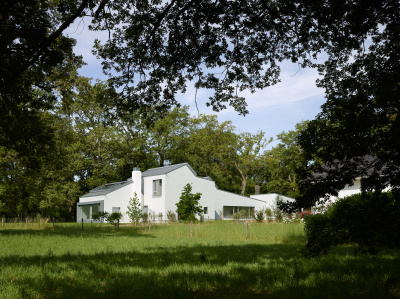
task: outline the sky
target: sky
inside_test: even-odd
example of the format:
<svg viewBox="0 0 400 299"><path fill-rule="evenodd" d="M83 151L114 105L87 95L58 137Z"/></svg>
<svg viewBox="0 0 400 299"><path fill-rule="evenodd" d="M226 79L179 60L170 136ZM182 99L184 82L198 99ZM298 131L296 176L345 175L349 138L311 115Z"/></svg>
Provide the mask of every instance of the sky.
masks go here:
<svg viewBox="0 0 400 299"><path fill-rule="evenodd" d="M230 120L238 132L245 132L256 133L261 130L265 132L266 137L272 137L276 140L269 145L270 147L277 143L276 136L284 131L294 130L297 123L306 120L312 120L321 110L321 106L325 101L324 90L316 87L315 81L319 77L316 69L299 69L298 65L288 62L282 62L280 82L263 90L259 90L254 93L246 92L241 94L246 100L249 113L245 116L240 115L230 107L220 112L215 112L205 105L212 91L201 89L197 92L197 103L200 114L216 114L220 122ZM91 53L95 38L106 41L109 33L101 32L94 32L87 29L91 20L83 19L71 25L66 31L68 36L76 39L75 53L83 56L83 60L88 64L79 69L79 74L83 76L106 81L107 77L102 71L101 61ZM183 105L189 105L192 116L198 114L195 102L195 90L189 81L186 93L177 95L177 100Z"/></svg>

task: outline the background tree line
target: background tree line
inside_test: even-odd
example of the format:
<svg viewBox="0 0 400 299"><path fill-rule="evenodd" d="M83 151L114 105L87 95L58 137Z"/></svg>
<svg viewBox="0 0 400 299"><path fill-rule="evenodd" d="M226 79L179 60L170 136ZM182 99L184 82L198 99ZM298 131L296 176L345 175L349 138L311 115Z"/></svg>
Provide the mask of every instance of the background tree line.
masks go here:
<svg viewBox="0 0 400 299"><path fill-rule="evenodd" d="M164 145L188 141L183 130L166 137L165 128L169 123L155 123L177 105L175 94L186 91L187 84L214 91L207 103L217 112L231 105L240 114L247 114L246 101L241 95L244 90L255 92L279 82L280 62L288 59L302 67L317 67L322 77L316 84L325 89L327 100L316 119L308 123L297 137L303 153L297 172L292 172L293 161L299 161L282 154L269 164L283 166L263 173L266 163L258 163L264 140L262 134L229 136L231 123L220 124L211 118L191 125L196 134L179 157L185 157L201 175L232 174L232 178L221 176L220 187L243 193L254 183L269 182L269 186L300 193L296 208L313 206L325 194L334 194L357 177L364 176L363 189L380 191L391 185L395 198L399 198L400 174L399 136L400 28L400 2L389 0L365 1L341 0L311 0L241 1L185 0L179 1L71 0L49 1L28 0L12 1L0 2L0 101L1 205L6 213L22 214L40 210L55 214L60 206L54 201L62 200L73 210L73 199L82 192L107 181L123 178L134 163L144 168L162 164L164 160L178 161L177 150ZM94 52L103 61L104 71L109 74L108 88L89 84L86 80L76 76L77 69L84 61L72 51L75 41L63 33L76 19L92 16L91 30L109 31L109 39L104 43L96 42ZM285 133L275 156L291 145L290 134ZM231 139L236 141L223 153L217 150L224 142ZM316 60L321 51L328 57L324 62ZM195 145L205 139L215 147ZM376 157L372 162L365 162L365 155ZM323 179L315 180L315 173L324 174ZM301 177L300 192L297 186Z"/></svg>
<svg viewBox="0 0 400 299"><path fill-rule="evenodd" d="M59 88L59 97L64 99L56 104L53 109L46 111L38 111L38 119L47 132L42 144L28 157L22 155L15 150L0 146L0 200L2 204L2 214L11 217L32 215L38 213L72 220L75 214L75 204L79 196L94 188L106 183L125 180L130 177L133 167L139 166L142 170L172 164L188 162L200 176L210 176L221 189L245 195L254 194L254 185L259 184L263 192L275 192L296 197L297 187L294 171L299 158L300 150L294 138L301 126L300 124L294 132L283 133L278 136L279 143L270 150L266 150L266 146L272 139L267 140L263 131L254 134L246 132L237 133L231 122L227 121L220 123L215 115L190 116L188 107L176 107L168 110L161 114L154 108L119 114L114 104L119 95L104 82L95 82L83 77L75 77L68 90Z"/></svg>

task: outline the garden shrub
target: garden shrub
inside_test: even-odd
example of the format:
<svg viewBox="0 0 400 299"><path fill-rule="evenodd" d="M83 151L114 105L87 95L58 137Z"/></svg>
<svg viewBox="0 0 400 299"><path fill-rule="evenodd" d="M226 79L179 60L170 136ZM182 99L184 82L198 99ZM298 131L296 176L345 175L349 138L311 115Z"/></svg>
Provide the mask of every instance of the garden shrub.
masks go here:
<svg viewBox="0 0 400 299"><path fill-rule="evenodd" d="M121 220L123 216L122 213L118 212L112 212L112 213L108 215L107 219L107 223L108 222L113 225L116 226L118 222L117 221Z"/></svg>
<svg viewBox="0 0 400 299"><path fill-rule="evenodd" d="M273 216L273 212L271 208L266 208L265 211L265 215L268 222L272 221Z"/></svg>
<svg viewBox="0 0 400 299"><path fill-rule="evenodd" d="M162 221L163 219L163 213L161 212L159 213L158 213L157 217L159 221Z"/></svg>
<svg viewBox="0 0 400 299"><path fill-rule="evenodd" d="M304 256L316 256L327 253L330 247L341 244L354 243L358 245L358 250L371 253L376 252L378 248L383 246L400 247L400 234L399 236L400 224L399 216L400 210L400 201L391 193L372 193L356 194L339 200L329 209L323 214L317 214L306 218L305 227L307 239L307 243L302 252Z"/></svg>
<svg viewBox="0 0 400 299"><path fill-rule="evenodd" d="M172 223L176 222L176 215L173 211L169 210L167 212L167 218L170 223Z"/></svg>
<svg viewBox="0 0 400 299"><path fill-rule="evenodd" d="M99 221L103 221L103 219L107 219L109 215L109 213L107 212L101 212L99 211L92 214L92 219L96 221L101 220Z"/></svg>
<svg viewBox="0 0 400 299"><path fill-rule="evenodd" d="M149 218L149 214L146 212L142 212L141 214L141 218L143 223L147 223Z"/></svg>
<svg viewBox="0 0 400 299"><path fill-rule="evenodd" d="M280 223L281 222L283 221L283 215L282 211L278 208L277 208L273 211L275 218L276 222Z"/></svg>
<svg viewBox="0 0 400 299"><path fill-rule="evenodd" d="M260 223L262 223L262 222L264 219L264 211L265 210L261 209L256 211L254 216L256 221Z"/></svg>
<svg viewBox="0 0 400 299"><path fill-rule="evenodd" d="M139 223L141 216L142 210L140 204L139 199L136 192L134 192L134 196L131 198L130 199L129 204L127 208L128 208L127 214L131 221L132 222L136 225Z"/></svg>
<svg viewBox="0 0 400 299"><path fill-rule="evenodd" d="M201 197L201 193L197 193L193 194L192 192L192 187L189 183L184 186L181 194L180 199L178 203L176 203L178 216L180 220L188 222L197 220L196 213L199 217L204 214L204 210L199 203Z"/></svg>

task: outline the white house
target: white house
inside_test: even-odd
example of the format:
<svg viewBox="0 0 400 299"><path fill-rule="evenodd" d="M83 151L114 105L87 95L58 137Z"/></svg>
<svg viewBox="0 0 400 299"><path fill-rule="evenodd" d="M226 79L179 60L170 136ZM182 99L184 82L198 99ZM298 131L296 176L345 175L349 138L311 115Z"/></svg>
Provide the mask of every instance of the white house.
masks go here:
<svg viewBox="0 0 400 299"><path fill-rule="evenodd" d="M116 211L123 213L123 218L122 222L130 222L126 213L130 198L136 193L140 200L142 211L149 212L162 213L165 220L168 211L176 212L176 204L179 200L184 186L189 182L192 186L192 193L202 193L199 203L205 209L204 216L205 220L220 219L221 211L224 219L231 219L232 215L245 209L247 217L251 215L253 210L268 207L267 200L259 196L246 197L218 189L214 181L207 177L198 177L196 173L188 163L172 165L150 169L142 173L139 168L134 168L131 178L126 181L107 184L94 189L87 194L81 196L77 205L77 221L87 221L91 219L94 212L99 211L113 212ZM277 194L271 196L275 199Z"/></svg>
<svg viewBox="0 0 400 299"><path fill-rule="evenodd" d="M251 198L254 198L260 200L265 201L266 205L264 206L273 210L277 208L277 201L278 199L286 202L294 202L295 200L293 198L277 194L278 193L269 193L267 194L260 194L250 195Z"/></svg>
<svg viewBox="0 0 400 299"><path fill-rule="evenodd" d="M351 195L361 193L361 177L357 177L353 182L353 183L350 187L347 183L344 188L339 191L337 196L333 196L331 195L329 199L330 202L334 202L338 200L339 198L343 198Z"/></svg>

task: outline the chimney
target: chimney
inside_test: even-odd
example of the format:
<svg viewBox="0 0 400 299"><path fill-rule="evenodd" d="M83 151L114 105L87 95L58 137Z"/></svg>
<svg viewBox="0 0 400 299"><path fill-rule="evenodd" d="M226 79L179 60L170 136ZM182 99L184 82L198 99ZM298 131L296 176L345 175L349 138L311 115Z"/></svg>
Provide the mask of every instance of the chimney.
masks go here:
<svg viewBox="0 0 400 299"><path fill-rule="evenodd" d="M136 191L136 193L140 203L142 204L142 177L141 172L139 167L134 167L132 173L133 188L133 192L132 197Z"/></svg>
<svg viewBox="0 0 400 299"><path fill-rule="evenodd" d="M255 192L256 196L258 194L260 194L260 186L259 185L255 185Z"/></svg>

